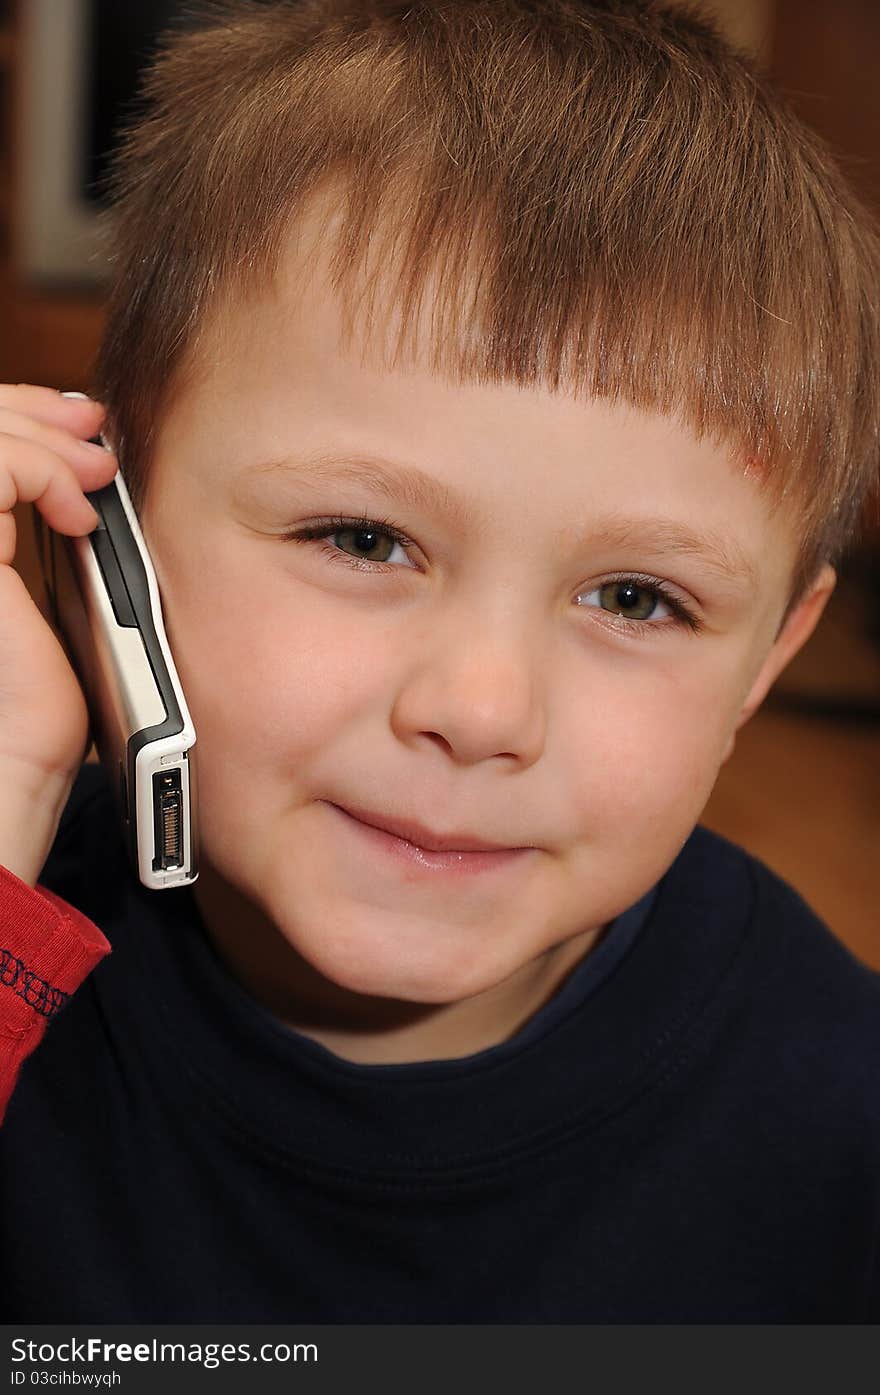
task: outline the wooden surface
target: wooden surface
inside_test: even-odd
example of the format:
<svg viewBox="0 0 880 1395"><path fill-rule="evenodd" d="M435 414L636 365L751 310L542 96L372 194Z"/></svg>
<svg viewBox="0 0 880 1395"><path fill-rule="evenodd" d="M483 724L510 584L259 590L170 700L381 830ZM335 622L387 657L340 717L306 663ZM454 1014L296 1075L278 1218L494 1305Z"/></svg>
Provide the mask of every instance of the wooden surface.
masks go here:
<svg viewBox="0 0 880 1395"><path fill-rule="evenodd" d="M19 172L17 167L20 67L20 17L23 0L7 0L2 10L6 20L0 25L0 381L22 381L46 384L64 389L85 389L88 385L89 368L99 342L103 319L100 298L93 291L55 290L24 285L15 268L14 213Z"/></svg>
<svg viewBox="0 0 880 1395"><path fill-rule="evenodd" d="M791 883L834 931L861 959L880 970L880 689L880 644L870 636L868 598L862 586L843 573L825 614L805 647L779 679L764 705L739 733L734 754L722 770L700 822L750 850ZM848 721L796 714L781 705L786 699L828 696L874 711L874 720Z"/></svg>
<svg viewBox="0 0 880 1395"><path fill-rule="evenodd" d="M758 712L741 732L734 757L724 767L700 822L746 848L792 884L842 941L860 958L880 971L880 727L856 729L813 718L781 714L768 707Z"/></svg>
<svg viewBox="0 0 880 1395"><path fill-rule="evenodd" d="M771 76L795 111L828 142L855 188L874 213L880 215L880 6L876 0L774 0ZM866 510L865 523L870 545L880 552L880 499Z"/></svg>
<svg viewBox="0 0 880 1395"><path fill-rule="evenodd" d="M90 366L99 344L103 323L103 309L99 298L68 293L49 296L18 286L7 286L5 298L0 305L0 382L21 381L48 385L65 390L88 390ZM4 286L0 281L0 296Z"/></svg>

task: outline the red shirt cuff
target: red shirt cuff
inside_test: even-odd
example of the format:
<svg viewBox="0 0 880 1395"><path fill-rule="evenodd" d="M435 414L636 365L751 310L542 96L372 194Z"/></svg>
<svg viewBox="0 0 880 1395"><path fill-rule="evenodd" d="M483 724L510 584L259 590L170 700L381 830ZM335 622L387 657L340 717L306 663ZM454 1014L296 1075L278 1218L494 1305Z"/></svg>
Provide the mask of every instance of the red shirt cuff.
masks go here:
<svg viewBox="0 0 880 1395"><path fill-rule="evenodd" d="M0 1119L23 1060L39 1043L50 1021L96 965L112 950L109 941L92 921L47 888L32 888L8 869L0 865Z"/></svg>

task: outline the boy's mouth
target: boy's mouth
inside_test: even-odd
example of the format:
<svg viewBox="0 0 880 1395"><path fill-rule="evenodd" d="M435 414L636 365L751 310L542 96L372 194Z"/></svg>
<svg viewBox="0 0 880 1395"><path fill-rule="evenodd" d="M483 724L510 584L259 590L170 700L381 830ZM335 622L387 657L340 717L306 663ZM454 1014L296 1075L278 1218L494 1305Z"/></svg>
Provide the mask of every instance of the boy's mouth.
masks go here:
<svg viewBox="0 0 880 1395"><path fill-rule="evenodd" d="M501 852L524 851L523 847L486 840L465 832L436 833L413 820L375 813L351 806L334 805L359 822L392 835L424 851L437 852Z"/></svg>
<svg viewBox="0 0 880 1395"><path fill-rule="evenodd" d="M491 845L468 834L452 834L442 837L412 822L387 818L370 812L351 809L325 801L339 816L349 830L353 831L372 863L378 858L410 873L459 876L498 871L526 858L535 848ZM437 850L412 840L417 837L436 842L471 843L471 848L448 846ZM381 819L384 827L367 819Z"/></svg>

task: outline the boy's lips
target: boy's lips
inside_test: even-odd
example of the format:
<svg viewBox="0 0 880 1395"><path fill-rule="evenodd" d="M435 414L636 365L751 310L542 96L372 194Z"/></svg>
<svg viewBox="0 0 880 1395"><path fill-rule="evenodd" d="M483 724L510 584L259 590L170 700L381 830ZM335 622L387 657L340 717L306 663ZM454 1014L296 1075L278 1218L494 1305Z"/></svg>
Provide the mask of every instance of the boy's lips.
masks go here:
<svg viewBox="0 0 880 1395"><path fill-rule="evenodd" d="M360 822L391 834L427 851L444 852L496 852L520 850L525 846L491 841L466 832L439 833L425 827L414 820L367 811L356 806L336 804L335 806Z"/></svg>

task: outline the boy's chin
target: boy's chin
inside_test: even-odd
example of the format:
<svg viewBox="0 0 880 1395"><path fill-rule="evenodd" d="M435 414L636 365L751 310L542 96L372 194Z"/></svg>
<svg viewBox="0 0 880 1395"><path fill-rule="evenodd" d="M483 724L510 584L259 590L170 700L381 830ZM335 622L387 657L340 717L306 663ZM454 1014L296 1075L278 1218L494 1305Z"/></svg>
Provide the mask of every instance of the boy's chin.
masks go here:
<svg viewBox="0 0 880 1395"><path fill-rule="evenodd" d="M344 992L367 998L379 998L417 1005L450 1005L492 990L522 966L517 962L502 962L472 942L464 954L457 933L444 934L434 921L421 932L412 921L409 934L395 939L386 932L371 934L367 925L349 935L303 933L303 927L290 928L289 943L320 976ZM284 925L281 931L289 938Z"/></svg>
<svg viewBox="0 0 880 1395"><path fill-rule="evenodd" d="M463 967L460 956L435 943L428 952L412 944L395 946L386 940L376 945L365 935L358 941L322 937L316 945L300 930L294 944L300 960L314 976L305 986L305 996L300 998L294 985L286 1007L275 1008L288 1027L310 1037L344 1060L361 1065L390 1065L463 1058L491 1048L508 1039L542 1004L536 981L515 975L519 964L499 964L496 959L471 955Z"/></svg>

